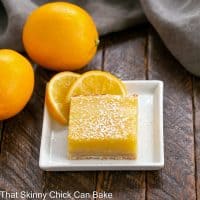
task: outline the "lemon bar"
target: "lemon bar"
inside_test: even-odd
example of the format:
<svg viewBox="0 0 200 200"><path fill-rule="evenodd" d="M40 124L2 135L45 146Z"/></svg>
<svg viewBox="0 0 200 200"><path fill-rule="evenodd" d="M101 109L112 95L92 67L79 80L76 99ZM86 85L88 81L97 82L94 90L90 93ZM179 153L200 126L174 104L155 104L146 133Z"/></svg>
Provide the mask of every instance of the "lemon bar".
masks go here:
<svg viewBox="0 0 200 200"><path fill-rule="evenodd" d="M68 158L73 160L74 159L136 159L137 153L137 115L138 99L137 95L130 96L104 95L99 95L95 96L82 96L72 97L71 100L69 120L69 132L67 137L68 147Z"/></svg>

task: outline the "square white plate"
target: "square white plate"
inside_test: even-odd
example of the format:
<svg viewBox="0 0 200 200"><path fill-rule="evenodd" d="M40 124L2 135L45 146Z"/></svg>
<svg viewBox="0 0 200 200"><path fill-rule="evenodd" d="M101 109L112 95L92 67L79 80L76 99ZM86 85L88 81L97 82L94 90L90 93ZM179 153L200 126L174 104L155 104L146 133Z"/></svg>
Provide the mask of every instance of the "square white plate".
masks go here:
<svg viewBox="0 0 200 200"><path fill-rule="evenodd" d="M67 144L66 140L67 136L67 127L60 125L53 120L48 113L46 106L44 108L44 112L42 136L41 141L39 165L41 169L51 171L75 171L98 170L158 170L164 166L164 153L163 130L163 82L159 81L134 81L124 81L127 87L129 94L138 94L139 96L138 142L138 156L137 160L67 160Z"/></svg>

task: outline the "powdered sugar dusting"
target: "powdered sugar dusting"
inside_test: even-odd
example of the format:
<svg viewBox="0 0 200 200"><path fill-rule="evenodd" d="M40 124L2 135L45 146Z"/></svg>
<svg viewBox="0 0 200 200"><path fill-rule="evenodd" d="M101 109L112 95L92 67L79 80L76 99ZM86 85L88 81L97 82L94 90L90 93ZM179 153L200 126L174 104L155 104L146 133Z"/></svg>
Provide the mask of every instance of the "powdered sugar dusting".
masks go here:
<svg viewBox="0 0 200 200"><path fill-rule="evenodd" d="M136 135L137 123L137 95L129 96L124 97L115 95L100 95L98 96L82 96L72 97L71 102L70 114L69 129L69 133L68 137L74 140L90 140L119 139L126 139L132 137Z"/></svg>

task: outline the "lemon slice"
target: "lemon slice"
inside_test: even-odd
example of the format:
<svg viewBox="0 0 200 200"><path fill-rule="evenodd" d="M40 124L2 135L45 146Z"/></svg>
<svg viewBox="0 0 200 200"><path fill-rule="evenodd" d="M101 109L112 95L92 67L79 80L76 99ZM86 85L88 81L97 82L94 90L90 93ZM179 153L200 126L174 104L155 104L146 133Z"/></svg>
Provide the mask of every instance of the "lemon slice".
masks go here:
<svg viewBox="0 0 200 200"><path fill-rule="evenodd" d="M84 96L91 95L99 95L108 94L117 95L121 95L126 96L127 92L126 88L122 81L113 75L107 72L99 71L89 71L80 76L73 84L70 88L67 93L67 102L70 102L70 98L73 96L86 95Z"/></svg>
<svg viewBox="0 0 200 200"><path fill-rule="evenodd" d="M54 119L62 124L67 124L68 120L69 106L68 102L66 100L66 96L68 91L71 86L80 76L81 75L71 72L61 72L52 77L52 78L48 84L47 83L46 95L46 99L45 97L47 107L50 114Z"/></svg>

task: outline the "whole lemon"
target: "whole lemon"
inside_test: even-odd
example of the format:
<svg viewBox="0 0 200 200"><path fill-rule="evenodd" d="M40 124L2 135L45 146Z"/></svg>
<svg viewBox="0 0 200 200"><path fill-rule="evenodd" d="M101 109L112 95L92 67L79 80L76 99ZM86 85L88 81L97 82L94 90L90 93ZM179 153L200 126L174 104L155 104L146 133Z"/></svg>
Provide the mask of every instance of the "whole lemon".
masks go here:
<svg viewBox="0 0 200 200"><path fill-rule="evenodd" d="M3 120L11 117L15 115L22 110L27 103L30 98L33 91L34 83L34 74L33 69L29 61L24 57L18 53L12 50L5 49L1 49L3 50L0 50L0 120Z"/></svg>
<svg viewBox="0 0 200 200"><path fill-rule="evenodd" d="M76 70L81 68L88 64L95 54L97 49L98 43L98 35L97 30L95 24L90 16L86 11L79 7L73 4L64 2L54 2L45 4L33 11L28 18L24 26L23 33L23 40L24 46L27 52L32 59L37 63L49 69L60 71L67 70Z"/></svg>

